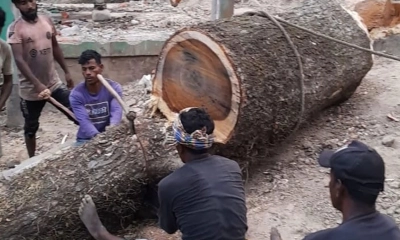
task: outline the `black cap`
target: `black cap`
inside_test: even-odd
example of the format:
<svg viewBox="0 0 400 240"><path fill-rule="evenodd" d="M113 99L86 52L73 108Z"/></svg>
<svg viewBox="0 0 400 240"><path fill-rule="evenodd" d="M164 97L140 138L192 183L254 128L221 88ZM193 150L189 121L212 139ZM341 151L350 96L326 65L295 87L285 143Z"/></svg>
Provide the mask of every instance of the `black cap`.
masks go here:
<svg viewBox="0 0 400 240"><path fill-rule="evenodd" d="M358 191L366 194L377 195L384 190L385 174L385 166L382 157L373 149L361 142L357 141L353 141L347 145L335 151L329 150L324 150L320 155L318 161L321 166L327 168L331 168L332 171L336 178L341 180L343 184L347 187L349 191Z"/></svg>

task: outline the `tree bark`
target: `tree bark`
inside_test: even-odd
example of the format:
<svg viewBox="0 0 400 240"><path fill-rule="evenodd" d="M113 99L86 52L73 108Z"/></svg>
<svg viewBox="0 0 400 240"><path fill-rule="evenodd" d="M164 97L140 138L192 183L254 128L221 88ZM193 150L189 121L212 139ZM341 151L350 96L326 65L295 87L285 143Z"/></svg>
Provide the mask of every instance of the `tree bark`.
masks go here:
<svg viewBox="0 0 400 240"><path fill-rule="evenodd" d="M298 66L294 53L281 32L270 20L257 16L239 16L231 19L204 23L178 31L167 42L160 56L153 88L153 97L158 103L157 107L171 120L179 110L185 107L204 106L216 122L216 145L215 152L239 161L261 154L270 147L286 139L300 120L304 121L315 113L327 107L344 101L352 95L372 65L372 58L370 54L349 48L290 27L285 28L301 55L305 73L304 86L305 100L303 113L301 109L301 87ZM112 233L131 223L138 209L142 208L145 184L156 182L181 165L173 147L165 144L171 130L165 131L165 120L147 118L139 114L136 128L146 149L148 159L145 165L143 154L136 140L130 135L126 124L113 128L81 147L62 151L38 165L19 174L0 186L0 239L12 240L17 239L89 239L88 235L77 213L81 198L86 194L90 194L97 205L100 217ZM367 35L344 9L330 0L308 0L303 7L280 17L297 24L364 47L370 47L370 41Z"/></svg>
<svg viewBox="0 0 400 240"><path fill-rule="evenodd" d="M203 23L182 29L171 36L164 46L160 55L153 86L153 98L158 98L160 103L159 109L170 120L183 108L193 106L206 108L216 123L216 142L224 146L218 146L215 152L234 159L241 159L245 156L255 156L286 139L293 132L299 121L303 122L316 113L327 107L340 103L348 99L354 92L373 65L373 60L371 54L347 47L289 26L283 25L300 54L304 72L304 88L301 88L299 68L294 52L280 29L268 18L257 16L242 16L230 19ZM358 22L335 1L325 0L308 0L299 8L279 16L287 21L347 42L367 48L372 46L366 30L361 28L362 23ZM304 111L302 111L302 89L304 93Z"/></svg>
<svg viewBox="0 0 400 240"><path fill-rule="evenodd" d="M125 124L112 128L81 147L61 151L34 167L14 176L10 182L5 182L0 189L0 239L14 240L21 239L56 240L63 239L91 239L89 234L80 220L77 212L82 198L86 194L91 194L96 204L100 217L111 232L115 232L131 224L138 209L142 207L146 184L155 183L175 169L180 166L180 160L175 154L174 147L164 144L167 135L162 131L165 120L140 118L136 127L147 153L147 162L144 163L143 153L137 141L129 133L129 126Z"/></svg>

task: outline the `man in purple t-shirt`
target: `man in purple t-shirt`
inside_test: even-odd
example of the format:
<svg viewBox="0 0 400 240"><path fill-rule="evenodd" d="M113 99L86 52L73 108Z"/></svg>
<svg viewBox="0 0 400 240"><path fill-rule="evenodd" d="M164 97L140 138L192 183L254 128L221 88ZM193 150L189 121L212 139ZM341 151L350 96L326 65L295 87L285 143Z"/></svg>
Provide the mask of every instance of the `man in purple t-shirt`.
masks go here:
<svg viewBox="0 0 400 240"><path fill-rule="evenodd" d="M101 83L97 77L97 74L101 74L103 69L103 65L101 62L101 55L97 52L93 50L85 50L81 55L79 59L79 63L82 67L82 73L85 79L83 83L78 84L71 93L69 98L72 109L79 123L79 129L77 135L77 141L76 145L78 146L91 139L99 133L104 132L107 126L120 124L122 117L122 109L118 102ZM117 93L122 97L122 90L121 85L114 81L106 79Z"/></svg>

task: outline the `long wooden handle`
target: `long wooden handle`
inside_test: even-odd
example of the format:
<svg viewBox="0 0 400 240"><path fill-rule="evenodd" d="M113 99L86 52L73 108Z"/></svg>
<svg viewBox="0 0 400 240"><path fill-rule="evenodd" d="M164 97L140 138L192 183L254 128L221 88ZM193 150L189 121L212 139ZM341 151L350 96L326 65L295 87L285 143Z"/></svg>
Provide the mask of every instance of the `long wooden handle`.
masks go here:
<svg viewBox="0 0 400 240"><path fill-rule="evenodd" d="M64 111L72 118L77 122L77 120L73 112L72 112L67 108L56 100L54 98L50 97L48 98L50 99L48 99L51 103L60 108Z"/></svg>
<svg viewBox="0 0 400 240"><path fill-rule="evenodd" d="M126 116L130 121L131 127L130 125L133 134L137 139L141 148L143 155L144 159L144 168L146 171L147 167L147 156L146 151L137 133L136 132L133 120L134 119L129 116L132 112L129 111L129 109L125 103L119 95L110 85L104 78L102 75L98 74L97 77L111 94L116 98L119 103L122 107L126 115Z"/></svg>
<svg viewBox="0 0 400 240"><path fill-rule="evenodd" d="M129 109L126 105L125 103L119 95L112 87L108 82L109 81L105 80L103 76L99 74L98 73L97 77L111 94L112 94L114 98L116 98L119 103L122 107L126 115L127 114L129 113Z"/></svg>

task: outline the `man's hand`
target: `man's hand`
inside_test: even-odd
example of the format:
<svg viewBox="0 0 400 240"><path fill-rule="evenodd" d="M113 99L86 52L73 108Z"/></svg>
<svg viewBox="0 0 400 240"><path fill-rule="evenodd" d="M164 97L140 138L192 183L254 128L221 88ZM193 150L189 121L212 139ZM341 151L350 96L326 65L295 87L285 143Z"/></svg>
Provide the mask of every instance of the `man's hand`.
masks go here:
<svg viewBox="0 0 400 240"><path fill-rule="evenodd" d="M43 99L47 99L51 96L51 92L44 84L40 83L39 84L35 86L36 91L39 93L38 96L39 98Z"/></svg>
<svg viewBox="0 0 400 240"><path fill-rule="evenodd" d="M45 99L49 99L51 95L51 91L48 89L43 90L42 92L40 92L38 96L39 96L39 98Z"/></svg>
<svg viewBox="0 0 400 240"><path fill-rule="evenodd" d="M71 77L70 73L66 73L65 75L65 79L67 84L68 89L72 90L74 87L74 83Z"/></svg>

